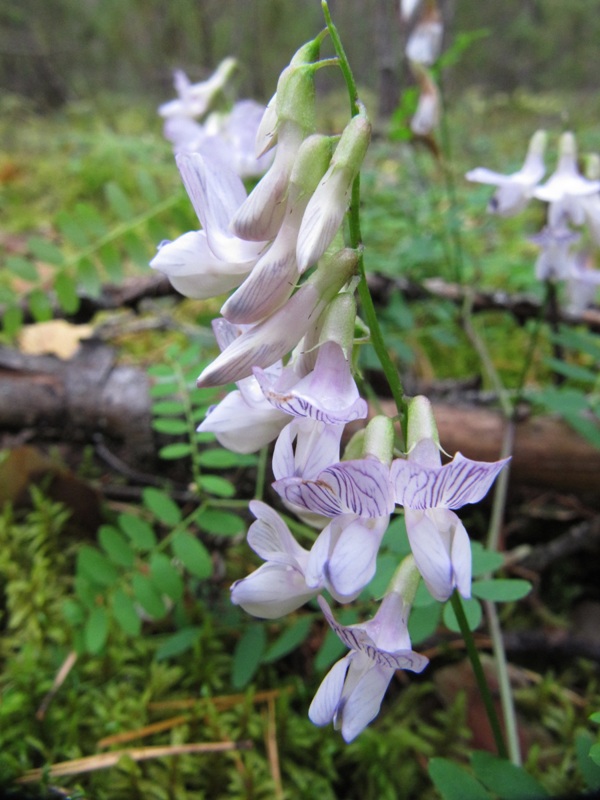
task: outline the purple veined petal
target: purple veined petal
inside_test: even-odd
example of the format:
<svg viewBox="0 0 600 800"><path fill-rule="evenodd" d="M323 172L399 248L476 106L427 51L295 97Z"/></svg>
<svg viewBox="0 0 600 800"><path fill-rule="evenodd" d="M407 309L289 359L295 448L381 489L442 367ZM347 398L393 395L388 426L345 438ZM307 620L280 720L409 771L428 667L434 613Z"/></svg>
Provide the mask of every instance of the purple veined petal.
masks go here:
<svg viewBox="0 0 600 800"><path fill-rule="evenodd" d="M210 410L205 419L196 430L201 433L208 432L214 433L219 443L224 447L238 453L254 453L276 438L281 430L288 423L288 418L265 403L261 405L249 404L240 390L231 392L217 405Z"/></svg>
<svg viewBox="0 0 600 800"><path fill-rule="evenodd" d="M309 556L307 551L299 545L280 516L266 504L260 501L252 501L249 507L256 520L250 527L247 538L249 546L262 558L267 561L295 566L303 572Z"/></svg>
<svg viewBox="0 0 600 800"><path fill-rule="evenodd" d="M345 523L343 529L334 545L328 561L327 569L328 583L336 599L356 597L375 575L378 550L390 518L386 516L378 520L370 520L356 519L349 523ZM338 525L341 517L334 521Z"/></svg>
<svg viewBox="0 0 600 800"><path fill-rule="evenodd" d="M243 283L224 305L221 310L222 315L233 322L254 323L275 311L288 300L296 286L299 274L296 262L295 247L295 240L297 229L289 214L284 220L278 234L270 247L261 257Z"/></svg>
<svg viewBox="0 0 600 800"><path fill-rule="evenodd" d="M480 462L465 458L461 453L457 452L452 461L442 467L441 471L443 482L441 489L441 501L434 505L455 510L467 504L479 502L487 493L493 482L499 473L510 460L509 458L494 462Z"/></svg>
<svg viewBox="0 0 600 800"><path fill-rule="evenodd" d="M257 260L265 245L265 241L249 243L238 238L231 233L229 227L232 218L245 199L246 193L242 182L238 175L220 160L204 158L198 153L180 153L176 158L183 182L190 199L206 233L209 246L213 253L222 260L239 263Z"/></svg>
<svg viewBox="0 0 600 800"><path fill-rule="evenodd" d="M367 622L348 626L340 625L335 619L328 604L322 596L318 596L318 602L329 625L344 644L352 650L359 651L365 655L377 666L421 672L429 662L427 658L413 651L410 646L410 640L406 626L406 619L401 616L400 624L406 628L402 636L398 630L398 621L395 619L385 620L385 613L392 605L397 609L399 600L401 606L402 602L399 595L387 594L384 599L375 617ZM393 641L393 649L383 649L380 640ZM391 627L393 636L387 631L382 630L383 624Z"/></svg>
<svg viewBox="0 0 600 800"><path fill-rule="evenodd" d="M469 503L476 503L484 497L497 475L509 459L493 462L483 462L473 461L457 453L451 462L437 469L424 467L410 460L396 459L391 466L391 480L394 487L396 502L407 508L422 510L441 507L455 509Z"/></svg>
<svg viewBox="0 0 600 800"><path fill-rule="evenodd" d="M266 397L273 405L286 413L300 417L307 417L330 424L342 424L366 417L368 412L367 403L360 397L348 363L340 346L332 341L322 343L319 349L314 370L298 382L291 391L285 390L258 370L254 372Z"/></svg>
<svg viewBox="0 0 600 800"><path fill-rule="evenodd" d="M349 657L348 656L335 663L323 680L309 708L308 715L312 723L320 727L329 724L333 719L337 711L341 698L347 671L350 663Z"/></svg>
<svg viewBox="0 0 600 800"><path fill-rule="evenodd" d="M280 359L294 348L329 301L320 292L317 283L306 283L280 308L271 316L246 331L228 346L199 376L197 384L199 388L221 385L250 376L255 366L266 368Z"/></svg>
<svg viewBox="0 0 600 800"><path fill-rule="evenodd" d="M231 588L231 599L234 604L239 605L248 613L259 618L270 619L275 619L294 611L316 595L318 591L307 588L303 575L298 569L288 566L269 562L264 564L246 578L235 582Z"/></svg>
<svg viewBox="0 0 600 800"><path fill-rule="evenodd" d="M237 211L232 220L232 229L241 239L252 241L263 241L273 239L276 235L282 222L286 207L286 195L294 160L303 139L303 131L293 123L282 123L278 132L278 143L273 164Z"/></svg>
<svg viewBox="0 0 600 800"><path fill-rule="evenodd" d="M435 519L430 516L431 511L421 511L405 508L406 527L410 545L417 566L429 591L436 600L443 601L447 600L453 592L454 586L454 578L450 552L449 536L444 537L438 528Z"/></svg>
<svg viewBox="0 0 600 800"><path fill-rule="evenodd" d="M296 253L299 270L303 272L309 267L317 263L333 240L342 222L350 201L350 192L353 175L350 170L330 167L312 196L307 206L298 235L297 249Z"/></svg>
<svg viewBox="0 0 600 800"><path fill-rule="evenodd" d="M319 473L314 480L301 479L294 477L276 481L273 485L277 492L289 502L303 507L315 513L330 517L350 513L366 518L378 518L391 513L394 507L394 502L389 481L389 469L376 459L362 459L335 464Z"/></svg>
<svg viewBox="0 0 600 800"><path fill-rule="evenodd" d="M395 671L393 668L374 666L361 676L340 710L341 718L341 728L342 736L348 744L378 715L383 698ZM350 666L350 672L357 662L353 660Z"/></svg>

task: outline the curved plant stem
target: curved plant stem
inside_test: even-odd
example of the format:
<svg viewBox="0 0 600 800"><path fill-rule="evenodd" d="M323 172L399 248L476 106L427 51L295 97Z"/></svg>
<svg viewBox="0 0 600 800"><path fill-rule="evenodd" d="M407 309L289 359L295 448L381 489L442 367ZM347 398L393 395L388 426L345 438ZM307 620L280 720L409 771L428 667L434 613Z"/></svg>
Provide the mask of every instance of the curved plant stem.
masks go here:
<svg viewBox="0 0 600 800"><path fill-rule="evenodd" d="M473 669L480 693L490 724L499 756L507 759L507 752L499 720L493 702L491 693L472 634L469 627L459 594L455 591L451 598L451 603L459 625Z"/></svg>

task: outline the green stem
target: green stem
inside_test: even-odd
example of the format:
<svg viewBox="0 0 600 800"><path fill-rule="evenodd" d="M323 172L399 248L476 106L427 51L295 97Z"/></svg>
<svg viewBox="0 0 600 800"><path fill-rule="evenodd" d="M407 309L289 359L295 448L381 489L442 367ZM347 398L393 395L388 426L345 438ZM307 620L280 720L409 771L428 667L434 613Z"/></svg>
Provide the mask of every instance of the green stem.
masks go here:
<svg viewBox="0 0 600 800"><path fill-rule="evenodd" d="M348 214L349 232L349 245L358 251L359 255L358 267L359 279L358 292L366 323L370 329L371 341L385 376L402 422L404 436L406 439L406 414L407 406L400 376L387 350L367 281L362 244L362 236L360 224L360 175L357 175L352 187L351 200ZM323 0L322 5L324 15L331 40L339 60L339 65L346 83L350 100L351 116L359 114L361 110L356 84L338 32L332 21L327 2Z"/></svg>
<svg viewBox="0 0 600 800"><path fill-rule="evenodd" d="M451 598L451 602L467 651L490 724L499 756L507 759L507 751L499 721L493 701L491 693L471 631L469 627L459 594L455 591Z"/></svg>

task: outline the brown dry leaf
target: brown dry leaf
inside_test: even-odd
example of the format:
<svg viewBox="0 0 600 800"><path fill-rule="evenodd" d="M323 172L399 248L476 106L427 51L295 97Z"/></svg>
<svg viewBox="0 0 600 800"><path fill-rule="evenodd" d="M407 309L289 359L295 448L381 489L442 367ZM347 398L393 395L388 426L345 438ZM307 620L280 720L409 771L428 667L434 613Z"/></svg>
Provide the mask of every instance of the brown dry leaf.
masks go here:
<svg viewBox="0 0 600 800"><path fill-rule="evenodd" d="M22 352L31 355L53 354L62 359L67 360L73 356L77 350L82 339L91 338L94 329L89 325L75 325L62 320L52 320L23 327L19 335L19 346Z"/></svg>

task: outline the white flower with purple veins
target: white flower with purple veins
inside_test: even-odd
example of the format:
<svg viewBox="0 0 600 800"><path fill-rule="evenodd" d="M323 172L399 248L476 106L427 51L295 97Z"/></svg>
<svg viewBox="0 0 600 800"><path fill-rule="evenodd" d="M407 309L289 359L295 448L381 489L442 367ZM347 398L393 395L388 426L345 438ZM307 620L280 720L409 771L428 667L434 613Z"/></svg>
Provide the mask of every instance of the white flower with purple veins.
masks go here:
<svg viewBox="0 0 600 800"><path fill-rule="evenodd" d="M394 501L389 478L389 468L375 457L371 456L358 460L335 463L318 472L314 478L291 476L276 480L272 486L292 508L331 519L330 523L320 534L312 549L313 561L311 565L324 572L336 596L356 596L370 581L375 574L377 553L394 507ZM310 574L308 580L316 581L316 577Z"/></svg>
<svg viewBox="0 0 600 800"><path fill-rule="evenodd" d="M248 531L248 544L266 562L246 578L235 582L232 587L232 601L254 616L270 619L278 618L296 609L326 588L340 604L354 600L366 584L355 577L364 572L362 563L357 564L348 560L344 541L345 531L339 530L334 537L330 536L327 528L318 536L310 552L299 545L280 516L266 504L259 501L251 501L250 508L256 519ZM348 580L336 580L345 569L348 573Z"/></svg>
<svg viewBox="0 0 600 800"><path fill-rule="evenodd" d="M482 499L508 459L495 462L481 462L470 460L457 453L451 462L442 467L439 446L433 439L425 438L417 442L406 459L394 460L391 467L391 481L394 488L396 502L403 506L408 537L417 566L430 592L437 600L446 601L456 587L462 596L468 598L471 593L471 554L469 537L462 523L453 510Z"/></svg>
<svg viewBox="0 0 600 800"><path fill-rule="evenodd" d="M260 385L266 399L276 408L295 417L306 417L332 425L344 424L367 416L368 408L366 401L360 397L356 384L351 373L349 364L340 345L330 340L319 345L315 368L290 389L289 384L273 373L269 374L259 368L254 368L254 374Z"/></svg>
<svg viewBox="0 0 600 800"><path fill-rule="evenodd" d="M513 174L506 175L481 167L472 170L465 175L469 181L499 186L489 203L488 210L501 216L511 216L518 213L525 207L532 196L537 185L544 175L545 169L543 158L546 141L546 133L538 130L531 139L525 161L521 169Z"/></svg>
<svg viewBox="0 0 600 800"><path fill-rule="evenodd" d="M172 242L163 243L150 266L166 274L173 286L184 295L198 299L204 299L222 294L239 285L251 270L266 246L265 242L250 242L239 239L231 233L229 226L232 216L245 199L246 191L240 178L222 162L204 158L199 154L186 153L177 155L176 160L187 192L202 226L202 230L185 233Z"/></svg>
<svg viewBox="0 0 600 800"><path fill-rule="evenodd" d="M323 681L309 709L309 717L314 724L322 727L333 721L335 729L341 729L344 740L349 743L377 716L385 693L396 670L405 669L420 673L428 663L428 659L412 650L407 627L408 610L400 594L392 591L384 598L378 611L373 619L357 625L343 626L337 623L324 599L320 597L319 604L330 626L345 645L350 649L350 653L335 664Z"/></svg>
<svg viewBox="0 0 600 800"><path fill-rule="evenodd" d="M542 281L551 280L566 280L572 272L573 255L570 250L572 245L580 239L580 235L562 225L558 228L546 227L539 233L530 237L530 241L540 247L541 251L536 261L535 268L535 275L537 279Z"/></svg>
<svg viewBox="0 0 600 800"><path fill-rule="evenodd" d="M550 204L548 217L549 227L559 227L568 217L576 226L584 223L586 215L586 206L585 199L597 194L600 190L600 181L586 179L580 173L577 166L577 149L574 135L568 131L561 136L559 148L559 160L557 168L544 185L538 187L534 193L535 197Z"/></svg>

